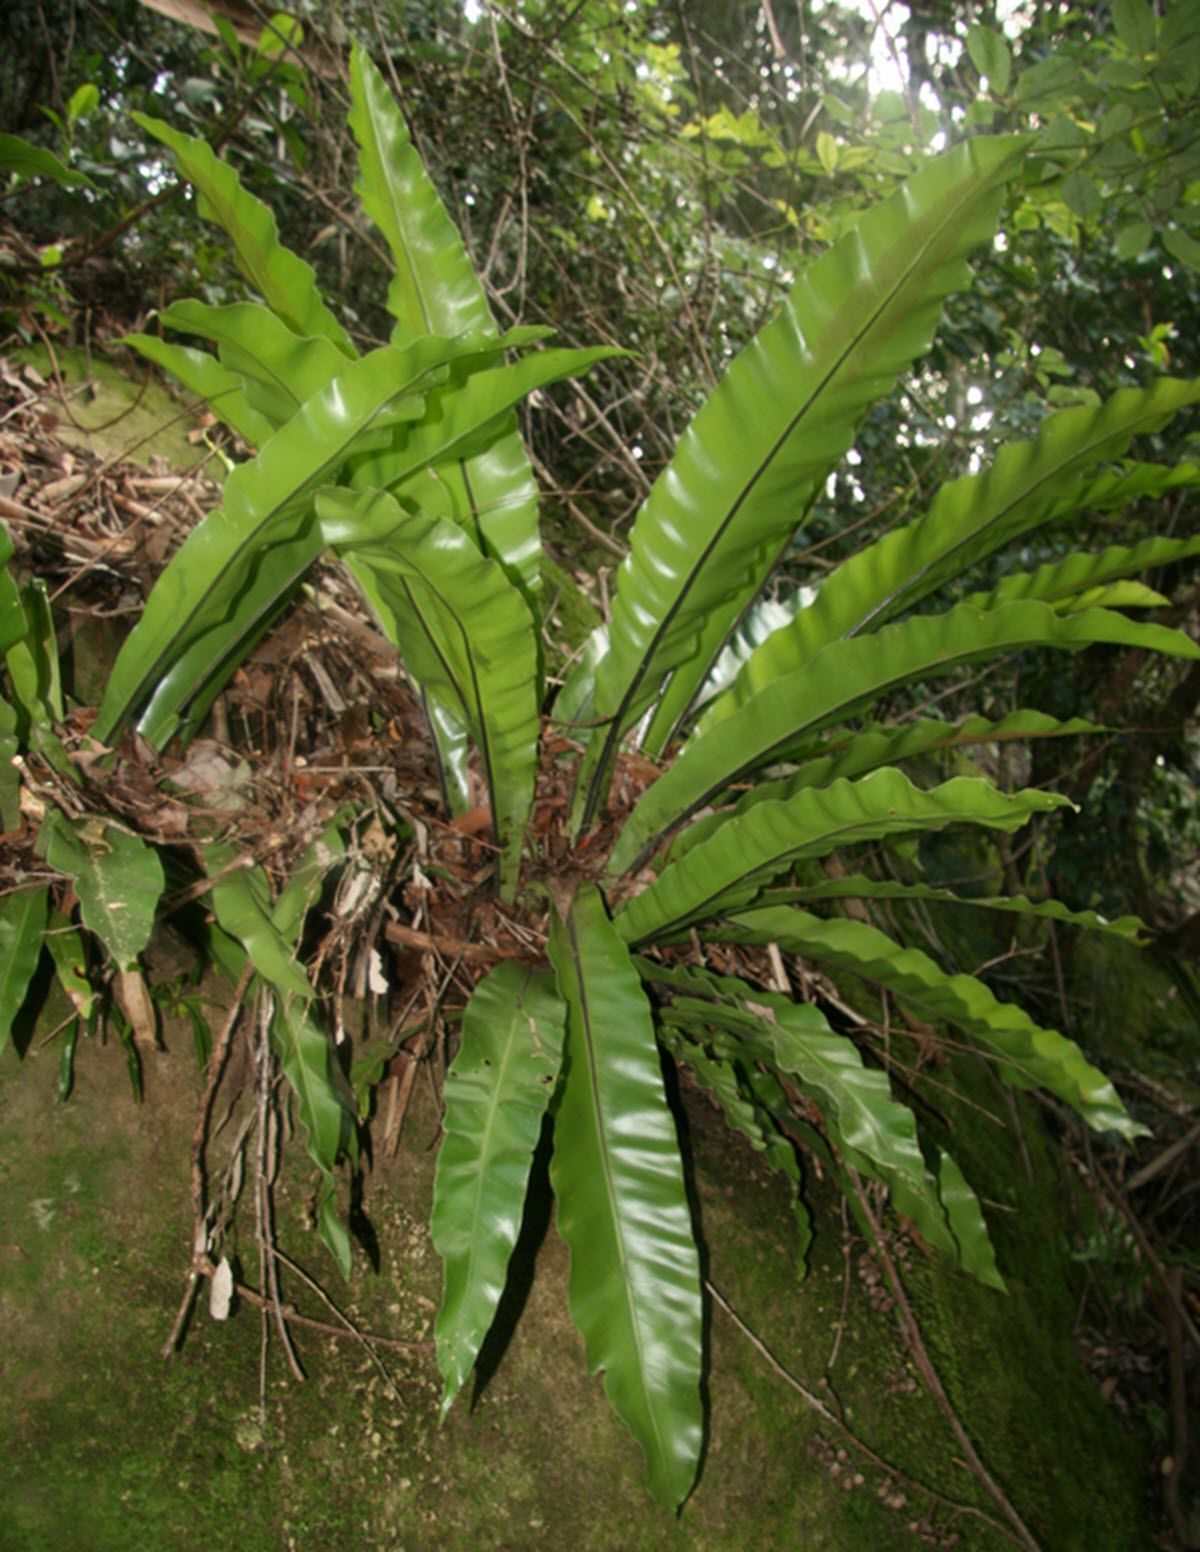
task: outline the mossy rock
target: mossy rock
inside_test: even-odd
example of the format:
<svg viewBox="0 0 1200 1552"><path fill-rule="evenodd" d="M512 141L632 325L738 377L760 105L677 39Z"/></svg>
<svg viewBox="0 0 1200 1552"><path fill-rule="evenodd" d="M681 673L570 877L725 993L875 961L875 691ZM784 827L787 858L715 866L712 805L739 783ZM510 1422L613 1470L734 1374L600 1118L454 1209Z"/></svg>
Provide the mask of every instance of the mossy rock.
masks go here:
<svg viewBox="0 0 1200 1552"><path fill-rule="evenodd" d="M136 373L124 370L99 349L86 351L81 347L56 347L53 359L45 345L30 345L10 352L11 359L34 367L48 384L50 405L59 417L54 436L67 446L83 448L103 460L127 460L149 466L159 458L177 474L193 468L211 456L208 446L188 439L196 417L184 413L187 402L173 398L157 372L146 366ZM209 465L213 478L221 478L220 466ZM57 389L59 379L67 390L65 401Z"/></svg>

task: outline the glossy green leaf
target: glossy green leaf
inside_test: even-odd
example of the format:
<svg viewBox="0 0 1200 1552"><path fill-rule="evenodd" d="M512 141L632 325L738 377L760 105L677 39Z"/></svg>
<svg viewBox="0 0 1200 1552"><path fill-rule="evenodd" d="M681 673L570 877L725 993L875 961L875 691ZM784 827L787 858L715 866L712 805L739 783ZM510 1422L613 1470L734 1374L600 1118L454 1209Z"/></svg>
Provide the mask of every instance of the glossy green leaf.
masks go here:
<svg viewBox="0 0 1200 1552"><path fill-rule="evenodd" d="M336 1178L331 1174L325 1174L317 1204L317 1228L322 1241L333 1256L344 1277L349 1278L352 1270L352 1249L348 1229L338 1212ZM287 1068L281 1060L286 1075Z"/></svg>
<svg viewBox="0 0 1200 1552"><path fill-rule="evenodd" d="M674 1121L666 1099L650 1008L638 976L594 886L586 883L552 924L549 951L560 993L568 1008L565 1075L556 1116L552 1181L558 1202L558 1226L572 1254L569 1293L572 1317L584 1338L589 1366L603 1370L608 1399L646 1452L652 1491L663 1506L674 1510L690 1491L699 1463L703 1430L701 1398L702 1318L699 1268Z"/></svg>
<svg viewBox="0 0 1200 1552"><path fill-rule="evenodd" d="M759 611L769 609L790 619L796 611L781 607L772 600L763 600L740 622L733 637L729 637L728 622L717 612L702 625L695 647L695 661L712 664L710 672L699 682L694 674L673 672L660 695L644 732L639 731L639 747L653 757L661 756L672 739L680 736L686 724L694 721L696 707L702 702L706 704L728 686L726 682L713 682L723 678L722 668L736 657L743 663L754 649L747 644L742 651L745 633L754 630ZM764 549L759 567L765 575L771 569L776 557ZM729 673L729 680L736 678L736 671Z"/></svg>
<svg viewBox="0 0 1200 1552"><path fill-rule="evenodd" d="M1033 814L1065 805L1068 800L1052 793L1030 790L1006 794L980 778L955 778L928 792L915 787L901 771L885 767L857 781L842 781L824 789L805 789L786 801L761 801L724 823L677 861L669 863L657 879L630 901L617 919L616 928L629 943L641 943L743 905L794 861L827 855L839 847L895 835L937 831L960 822L1013 832Z"/></svg>
<svg viewBox="0 0 1200 1552"><path fill-rule="evenodd" d="M692 1043L712 1049L721 1060L737 1064L743 1086L758 1108L795 1147L814 1157L848 1196L852 1187L841 1161L815 1123L803 1118L795 1097L798 1091L793 1079L783 1080L765 1065L772 1059L768 1049L757 1044L762 1034L761 1021L725 1001L719 1023L714 1020L713 1004L721 1001L714 988L712 973L678 965L670 966L634 956L646 982L683 992L682 996L662 1002L657 1011L661 1025L684 1032Z"/></svg>
<svg viewBox="0 0 1200 1552"><path fill-rule="evenodd" d="M1200 657L1200 649L1183 633L1129 620L1111 611L1091 610L1063 617L1041 602L1023 600L984 613L964 604L942 615L920 616L865 636L829 642L804 669L777 678L734 712L711 723L687 744L675 763L650 787L633 812L611 854L610 877L625 870L656 847L662 838L737 779L763 766L784 759L797 739L864 710L885 693L913 680L943 676L961 665L1036 646L1073 650L1095 641L1131 645L1186 657Z"/></svg>
<svg viewBox="0 0 1200 1552"><path fill-rule="evenodd" d="M382 480L392 480L397 494L409 507L453 522L471 537L478 550L501 563L507 575L531 601L540 587L537 494L524 445L515 429L515 413L502 407L497 414L497 382L493 378L477 401L481 420L489 426L490 445L468 457L452 457L446 463L436 461L443 452L462 451L462 440L455 428L448 429L441 399L430 404L430 414L449 446L435 449L409 444L406 453L370 461L370 469ZM441 701L435 690L426 691L425 703L445 796L452 813L464 812L470 805L466 759L467 729L459 708ZM441 396L451 403L461 391L461 376ZM519 385L513 385L518 399L525 390ZM360 472L359 484L367 475L366 469Z"/></svg>
<svg viewBox="0 0 1200 1552"><path fill-rule="evenodd" d="M813 1233L811 1219L801 1194L802 1177L794 1145L779 1130L770 1112L762 1105L739 1064L707 1050L697 1041L686 1039L674 1028L660 1025L659 1038L679 1063L686 1064L697 1080L719 1103L729 1127L744 1136L775 1172L785 1176L793 1190L793 1208L797 1229L797 1259L805 1271L807 1254Z"/></svg>
<svg viewBox="0 0 1200 1552"><path fill-rule="evenodd" d="M94 112L100 101L99 89L94 82L85 82L73 92L67 103L67 124L73 127Z"/></svg>
<svg viewBox="0 0 1200 1552"><path fill-rule="evenodd" d="M445 1136L439 1153L430 1227L433 1243L444 1264L444 1294L436 1325L437 1357L444 1384L443 1417L466 1380L494 1318L504 1287L509 1259L519 1233L532 1161L561 1063L566 1010L551 976L511 961L498 966L475 989L463 1018L462 1045L445 1081Z"/></svg>
<svg viewBox="0 0 1200 1552"><path fill-rule="evenodd" d="M1110 920L1092 911L1072 910L1056 899L1035 902L1023 896L966 896L925 884L907 884L855 875L770 894L771 903L810 903L843 898L876 899L907 899L1030 916L1106 933L1136 942L1148 931L1139 917L1127 915Z"/></svg>
<svg viewBox="0 0 1200 1552"><path fill-rule="evenodd" d="M271 310L259 304L244 302L217 307L186 299L172 304L159 318L164 327L205 339L217 347L220 364L243 380L249 405L279 426L287 422L311 396L340 374L346 365L346 355L323 335L300 337Z"/></svg>
<svg viewBox="0 0 1200 1552"><path fill-rule="evenodd" d="M71 877L79 899L82 921L102 942L120 969L132 969L148 941L165 881L162 866L157 853L136 836L96 818L72 823L56 810L47 815L39 842L51 867Z"/></svg>
<svg viewBox="0 0 1200 1552"><path fill-rule="evenodd" d="M713 668L698 691L691 695L690 679L673 676L659 700L646 732L640 739L641 749L658 756L679 728L693 701L698 706L711 700L734 683L742 667L752 654L773 632L794 619L800 607L800 593L785 601L772 598L761 599L742 620L733 636L722 645L715 632L702 634L698 651L700 656L713 662Z"/></svg>
<svg viewBox="0 0 1200 1552"><path fill-rule="evenodd" d="M580 727L593 721L595 674L608 649L607 626L601 622L590 633L576 655L575 660L554 700L553 720L565 727Z"/></svg>
<svg viewBox="0 0 1200 1552"><path fill-rule="evenodd" d="M270 1027L271 1041L285 1079L296 1097L299 1120L304 1129L308 1154L325 1176L318 1208L318 1230L345 1277L351 1273L351 1256L348 1235L336 1212L336 1182L333 1171L340 1152L356 1158L357 1144L352 1097L333 1056L330 1036L313 1014L311 1004L286 999L274 1002Z"/></svg>
<svg viewBox="0 0 1200 1552"><path fill-rule="evenodd" d="M109 1022L124 1050L126 1067L134 1102L140 1105L144 1097L144 1088L141 1058L132 1025L119 1008L112 1006L109 1010ZM60 1068L60 1093L65 1080Z"/></svg>
<svg viewBox="0 0 1200 1552"><path fill-rule="evenodd" d="M386 240L397 270L388 290L388 308L398 323L396 343L403 343L426 334L456 335L469 332L495 333L495 325L481 285L461 239L426 172L390 90L361 45L353 47L350 64L351 108L348 121L359 147L359 168L355 186L366 212Z"/></svg>
<svg viewBox="0 0 1200 1552"><path fill-rule="evenodd" d="M464 532L449 522L406 513L393 498L383 493L331 491L317 498L323 540L345 558L399 649L413 678L461 716L478 748L484 769L501 857L502 890L510 898L514 895L524 831L533 803L539 727L538 664L533 622L523 598L496 563L479 553Z"/></svg>
<svg viewBox="0 0 1200 1552"><path fill-rule="evenodd" d="M317 901L333 875L342 868L346 855L346 843L342 828L351 818L353 809L346 809L339 813L306 848L299 861L293 866L286 883L279 891L271 910L271 923L286 942L294 944L299 942L307 914Z"/></svg>
<svg viewBox="0 0 1200 1552"><path fill-rule="evenodd" d="M1068 613L1090 608L1156 610L1170 607L1170 599L1141 582L1131 578L1104 583L1055 600L1054 607L1061 613Z"/></svg>
<svg viewBox="0 0 1200 1552"><path fill-rule="evenodd" d="M36 677L34 682L40 713L38 720L55 725L62 723L65 717L61 666L58 649L57 630L46 582L41 578L33 578L22 588L22 598L29 627L27 641L31 654Z"/></svg>
<svg viewBox="0 0 1200 1552"><path fill-rule="evenodd" d="M525 446L517 426L516 413L509 410L492 428L492 445L449 463L439 464L405 482L397 493L434 515L446 516L472 535L479 550L500 563L510 578L530 600L540 593L541 536L538 522L539 494ZM568 368L573 373L583 369L587 362Z"/></svg>
<svg viewBox="0 0 1200 1552"><path fill-rule="evenodd" d="M334 478L350 453L367 439L387 434L412 412L405 404L444 359L444 343L431 339L404 353L386 347L348 365L341 376L315 394L285 427L272 437L256 459L233 470L225 484L222 505L193 531L156 583L140 620L117 656L93 734L109 742L140 709L139 730L159 748L182 726L191 731L208 700L283 606L321 550L321 537L311 508L314 491Z"/></svg>
<svg viewBox="0 0 1200 1552"><path fill-rule="evenodd" d="M686 1008L729 1031L742 1046L748 1062L765 1063L776 1072L788 1075L821 1111L821 1127L843 1163L889 1186L898 1207L916 1222L925 1240L937 1249L957 1259L959 1247L948 1222L935 1179L924 1158L911 1110L892 1098L886 1072L866 1066L853 1040L832 1030L817 1006L754 988L737 979L685 968L673 978L677 986L690 984L694 996L676 996L673 1009Z"/></svg>
<svg viewBox="0 0 1200 1552"><path fill-rule="evenodd" d="M873 724L856 733L839 733L804 760L791 775L757 784L744 793L731 809L718 810L696 820L674 838L670 851L671 860L679 859L727 820L766 800L788 800L803 789L831 786L835 781L857 777L907 759L977 745L1104 732L1099 725L1080 718L1061 720L1023 708L995 722L975 714L955 723L926 717L898 725Z"/></svg>
<svg viewBox="0 0 1200 1552"><path fill-rule="evenodd" d="M357 355L348 335L321 299L312 267L280 243L274 213L241 185L235 170L219 160L206 141L179 133L164 122L135 111L133 121L173 151L180 172L201 194L200 212L221 226L233 242L240 267L274 312L299 336L321 335L329 338L348 359Z"/></svg>
<svg viewBox="0 0 1200 1552"><path fill-rule="evenodd" d="M910 525L888 533L844 562L824 583L814 603L767 640L747 661L731 695L716 702L701 726L728 714L778 677L801 669L826 643L882 625L1028 531L1076 512L1120 507L1136 497L1195 482L1197 471L1187 465L1183 472L1143 464L1129 471L1093 473L1096 463L1122 455L1134 436L1159 430L1177 413L1200 400L1200 384L1161 379L1148 390L1122 390L1097 409L1072 408L1048 418L1036 440L1002 446L990 468L943 485L927 514Z"/></svg>
<svg viewBox="0 0 1200 1552"><path fill-rule="evenodd" d="M44 885L31 889L14 890L0 898L0 1052L7 1045L13 1021L19 1012L40 958L48 911L48 887Z"/></svg>
<svg viewBox="0 0 1200 1552"><path fill-rule="evenodd" d="M924 1159L912 1110L892 1098L886 1073L866 1065L850 1038L834 1033L811 1005L790 1003L786 997L775 1011L774 1056L776 1067L792 1076L805 1094L815 1101L821 1113L821 1127L842 1164L887 1186L895 1208L913 1220L924 1240L935 1250L955 1260L959 1255L958 1242L950 1228L936 1179Z"/></svg>
<svg viewBox="0 0 1200 1552"><path fill-rule="evenodd" d="M388 289L388 308L397 320L394 340L403 341L424 333L494 335L496 327L482 287L465 248L413 146L404 119L379 73L360 46L352 51L350 74L352 105L349 122L360 148L356 187L366 211L385 237L397 269ZM539 591L538 495L528 457L514 419L491 448L437 471L434 483L446 506L432 505L428 492L412 492L419 506L435 515L448 517L474 532L480 549L499 561L530 599Z"/></svg>
<svg viewBox="0 0 1200 1552"><path fill-rule="evenodd" d="M584 350L549 349L532 352L516 362L464 376L461 371L428 395L428 412L422 421L392 439L392 445L378 452L368 452L353 461L349 482L357 489L375 488L398 491L426 471L457 459L469 459L489 449L507 429L513 409L534 390L586 371L589 366L620 352L604 347ZM404 354L430 343L423 340Z"/></svg>
<svg viewBox="0 0 1200 1552"><path fill-rule="evenodd" d="M297 17L280 11L275 11L260 31L255 47L257 53L269 59L275 59L291 54L296 58L305 36L303 25Z"/></svg>
<svg viewBox="0 0 1200 1552"><path fill-rule="evenodd" d="M1064 600L1073 601L1095 589L1107 587L1122 580L1200 553L1200 536L1192 536L1186 539L1151 538L1132 546L1114 546L1095 554L1075 554L1044 566L1032 573L1014 573L1007 576L991 592L972 595L964 601L984 609L1021 598L1034 598L1054 603Z"/></svg>
<svg viewBox="0 0 1200 1552"><path fill-rule="evenodd" d="M94 183L82 173L65 165L52 151L33 145L19 136L0 133L0 172L11 172L23 177L48 177L62 186L95 188Z"/></svg>
<svg viewBox="0 0 1200 1552"><path fill-rule="evenodd" d="M711 664L691 661L697 637L721 613L727 632L753 599L774 557L797 529L828 474L850 446L863 414L930 345L944 298L967 280L966 255L993 232L1003 183L1019 162L1024 141L974 139L927 165L890 199L868 211L859 223L798 280L778 315L740 356L689 427L637 519L631 553L622 566L610 624L610 651L597 670L595 710L610 723L594 763L582 818L591 820L618 740L660 693L668 672L690 675L698 688Z"/></svg>
<svg viewBox="0 0 1200 1552"><path fill-rule="evenodd" d="M469 765L469 733L461 701L455 695L443 700L433 690L425 689L422 693L422 701L432 739L440 786L444 801L451 814L461 816L473 807ZM367 586L371 587L369 567L362 574ZM388 618L393 621L391 629L395 631L394 612L388 609ZM375 587L376 608L380 608L379 590Z"/></svg>
<svg viewBox="0 0 1200 1552"><path fill-rule="evenodd" d="M324 336L299 337L267 307L247 302L214 307L190 299L175 303L159 316L163 326L203 338L216 345L220 363L242 381L249 403L278 426L290 419L305 401L340 374L346 367L346 357ZM540 337L539 330L515 330L501 338L494 331L489 335L445 337L439 364L456 363L460 379L501 361L506 350ZM428 336L421 339L423 354L431 350Z"/></svg>
<svg viewBox="0 0 1200 1552"><path fill-rule="evenodd" d="M938 1191L946 1217L957 1244L959 1260L964 1267L986 1285L1002 1290L1006 1287L997 1265L993 1248L978 1198L951 1155L935 1150Z"/></svg>
<svg viewBox="0 0 1200 1552"><path fill-rule="evenodd" d="M297 1096L311 1156L324 1170L331 1171L341 1150L357 1158L357 1139L350 1120L353 1110L349 1089L332 1054L329 1038L312 1013L314 994L307 975L296 956L304 919L331 867L339 866L345 850L337 819L308 848L273 903L267 877L261 866L229 867L238 860L232 848L219 843L205 848L205 861L210 873L223 875L213 891L213 905L218 924L209 927L209 945L215 961L228 979L237 980L249 958L260 983L270 990L273 1000L272 1036L285 1076ZM325 1239L341 1260L334 1241Z"/></svg>
<svg viewBox="0 0 1200 1552"><path fill-rule="evenodd" d="M173 375L187 390L206 402L217 417L252 447L259 448L269 440L276 428L267 416L252 408L247 398L243 378L225 369L214 356L205 351L165 341L156 336L135 332L123 336L121 341Z"/></svg>
<svg viewBox="0 0 1200 1552"><path fill-rule="evenodd" d="M1110 1081L1087 1061L1077 1046L1058 1032L1035 1024L1016 1004L1000 1002L982 981L963 974L949 975L921 950L903 948L872 926L844 919L824 920L793 908L769 908L740 913L716 931L737 941L774 942L785 951L800 954L830 968L855 974L884 986L901 1000L934 1020L947 1020L967 1030L995 1059L1004 1078L1022 1088L1044 1087L1072 1106L1096 1131L1113 1130L1130 1139L1143 1134L1144 1128L1130 1119Z"/></svg>

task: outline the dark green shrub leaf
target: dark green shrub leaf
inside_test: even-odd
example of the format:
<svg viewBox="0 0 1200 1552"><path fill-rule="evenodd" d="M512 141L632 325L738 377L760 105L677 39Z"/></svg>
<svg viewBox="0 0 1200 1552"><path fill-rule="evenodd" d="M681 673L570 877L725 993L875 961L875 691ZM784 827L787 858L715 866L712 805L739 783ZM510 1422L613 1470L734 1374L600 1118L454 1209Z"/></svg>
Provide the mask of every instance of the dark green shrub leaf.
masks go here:
<svg viewBox="0 0 1200 1552"><path fill-rule="evenodd" d="M1006 96L1011 79L1012 59L1008 44L1001 33L974 23L967 30L967 49L972 62L980 75L987 78L990 92L996 97Z"/></svg>
<svg viewBox="0 0 1200 1552"><path fill-rule="evenodd" d="M47 177L63 186L95 188L93 182L79 171L68 167L53 153L46 149L35 146L18 136L10 134L0 134L0 171L13 172L23 177Z"/></svg>
<svg viewBox="0 0 1200 1552"><path fill-rule="evenodd" d="M48 912L48 887L43 885L39 888L16 890L0 898L0 1051L7 1044L12 1024L23 1003L40 957Z"/></svg>
<svg viewBox="0 0 1200 1552"><path fill-rule="evenodd" d="M71 877L80 902L80 911L84 924L100 939L120 970L133 969L151 934L157 906L164 887L163 869L157 853L134 835L96 818L72 823L56 810L47 815L39 842L51 867Z"/></svg>

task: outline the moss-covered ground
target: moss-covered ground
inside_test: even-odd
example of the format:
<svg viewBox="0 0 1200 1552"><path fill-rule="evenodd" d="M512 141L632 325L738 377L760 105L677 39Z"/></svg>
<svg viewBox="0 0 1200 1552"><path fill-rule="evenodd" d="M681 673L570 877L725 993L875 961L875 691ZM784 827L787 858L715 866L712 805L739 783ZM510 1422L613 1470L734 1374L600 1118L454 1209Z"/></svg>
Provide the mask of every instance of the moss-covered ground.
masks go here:
<svg viewBox="0 0 1200 1552"><path fill-rule="evenodd" d="M646 1493L639 1452L610 1414L565 1312L566 1254L554 1234L546 1191L533 1201L502 1337L487 1350L483 1391L439 1427L437 1371L429 1344L441 1275L425 1229L438 1127L433 1095L423 1093L409 1115L399 1153L366 1176L363 1208L381 1249L377 1273L359 1253L351 1285L342 1285L307 1224L303 1157L290 1157L278 1198L281 1242L366 1329L418 1346L379 1351L396 1381L393 1395L361 1345L296 1327L307 1382L290 1377L274 1334L261 1372L262 1321L250 1306L219 1325L201 1299L179 1354L165 1362L160 1353L178 1305L188 1258L187 1157L199 1080L189 1033L169 1030L167 1052L146 1059L146 1099L136 1105L118 1045L82 1044L72 1099L58 1101L55 1046L0 1056L0 1547L5 1552L190 1552L235 1545L243 1552L354 1547L399 1552L546 1547L591 1552L727 1549L1000 1548L1008 1543L981 1521L924 1497L917 1485L992 1513L914 1371L872 1260L846 1231L837 1202L814 1181L817 1230L808 1278L798 1276L788 1197L699 1096L687 1097L684 1116L709 1279L773 1355L904 1477L889 1478L811 1408L715 1303L710 1313L709 1438L699 1486L677 1520L661 1513ZM1141 1505L1145 1465L1085 1375L1070 1345L1071 1298L1052 1155L1033 1146L1034 1178L992 1214L1010 1295L978 1287L902 1242L904 1273L932 1354L972 1438L1045 1548L1124 1552L1152 1544ZM987 1180L1010 1141L997 1128L994 1142L956 1138L959 1155ZM245 1279L257 1283L257 1254L248 1209L238 1247ZM285 1272L285 1296L312 1316L327 1315L308 1289Z"/></svg>
<svg viewBox="0 0 1200 1552"><path fill-rule="evenodd" d="M186 400L173 398L157 376L149 374L145 367L122 370L106 352L75 346L59 346L52 355L45 345L37 344L7 351L10 361L35 369L52 389L47 406L57 420L53 434L67 447L82 448L105 460L123 459L149 466L157 461L179 474L208 459L212 477L220 479L220 465L212 462L208 446L195 435L195 417ZM135 358L127 351L118 353L129 365Z"/></svg>

